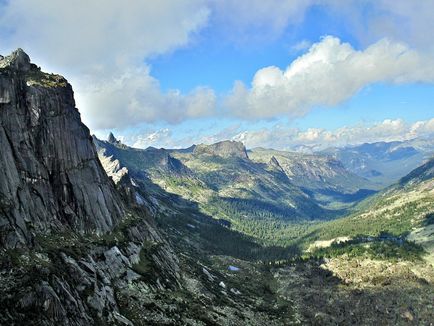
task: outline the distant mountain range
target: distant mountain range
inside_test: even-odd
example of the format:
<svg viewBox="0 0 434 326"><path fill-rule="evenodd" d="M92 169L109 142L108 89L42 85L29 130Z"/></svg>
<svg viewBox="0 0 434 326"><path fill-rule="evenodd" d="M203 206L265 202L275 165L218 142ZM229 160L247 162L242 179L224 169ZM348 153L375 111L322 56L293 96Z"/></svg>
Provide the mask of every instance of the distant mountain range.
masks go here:
<svg viewBox="0 0 434 326"><path fill-rule="evenodd" d="M390 185L429 159L434 155L434 138L427 139L415 139L406 141L384 142L371 143L354 146L349 146L341 148L330 148L319 152L333 157L342 162L345 168L354 173L375 183L380 187Z"/></svg>
<svg viewBox="0 0 434 326"><path fill-rule="evenodd" d="M347 207L354 203L375 192L374 190L378 188L374 183L346 169L340 161L328 155L320 154L308 154L293 152L279 151L270 149L256 148L249 151L249 157L256 162L266 163L269 169L273 169L282 171L292 183L308 194L323 206L331 208L336 208Z"/></svg>
<svg viewBox="0 0 434 326"><path fill-rule="evenodd" d="M269 214L272 210L282 219L324 219L339 213L335 210L347 208L374 192L376 185L367 180L345 169L341 162L323 154L305 154L263 149L259 148L247 151L242 143L233 141L224 141L209 145L194 145L186 149L156 149L151 147L143 150L131 148L122 144L111 135L108 141L101 141L95 138L95 143L101 155L120 162L136 175L144 175L167 190L197 201L207 206L216 201L223 201L228 205L242 205L246 210L240 215L253 217L259 212L252 207L264 205L259 211L264 210ZM222 218L228 215L222 213Z"/></svg>
<svg viewBox="0 0 434 326"><path fill-rule="evenodd" d="M292 183L283 171L274 171L269 165L251 161L242 143L228 141L210 145L199 145L187 150L171 150L148 148L143 150L131 148L116 142L94 140L102 162L107 162L108 156L111 162L116 161L120 162L119 168L126 167L133 179L148 183L148 187L161 187L165 191L179 195L186 199L194 201L201 205L203 210L216 218L237 224L243 219L258 219L271 217L285 220L308 219L324 219L330 214L299 188Z"/></svg>

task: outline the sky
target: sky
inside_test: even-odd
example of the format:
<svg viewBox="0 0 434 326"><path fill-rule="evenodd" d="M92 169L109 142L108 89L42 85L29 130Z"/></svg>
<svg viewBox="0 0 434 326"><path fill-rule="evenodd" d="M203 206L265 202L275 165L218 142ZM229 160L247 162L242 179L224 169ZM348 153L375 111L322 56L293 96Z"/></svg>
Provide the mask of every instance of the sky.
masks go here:
<svg viewBox="0 0 434 326"><path fill-rule="evenodd" d="M47 0L0 0L0 53L5 55L21 46L43 70L64 75L74 88L77 107L92 133L103 139L111 131L127 145L144 148L149 146L176 148L228 139L243 141L249 149L258 146L292 150L315 150L330 146L342 146L367 142L399 140L432 136L434 132L434 32L434 0L157 0L130 0L126 2L111 0L83 0L69 1Z"/></svg>

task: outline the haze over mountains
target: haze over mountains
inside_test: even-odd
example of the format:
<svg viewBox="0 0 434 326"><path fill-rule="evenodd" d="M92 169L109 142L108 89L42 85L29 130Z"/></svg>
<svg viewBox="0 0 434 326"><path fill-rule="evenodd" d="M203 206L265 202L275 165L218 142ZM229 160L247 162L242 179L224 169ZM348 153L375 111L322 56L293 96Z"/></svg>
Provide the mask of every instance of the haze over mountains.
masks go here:
<svg viewBox="0 0 434 326"><path fill-rule="evenodd" d="M123 145L112 133L106 142L91 136L75 106L72 88L63 77L42 72L21 49L0 60L0 277L0 324L79 325L107 324L122 325L195 325L386 324L428 324L434 320L432 302L434 296L433 245L434 179L431 140L415 140L410 142L372 144L311 154L296 153L257 148L248 151L241 142L226 141L182 149L136 149ZM394 183L384 190L379 186Z"/></svg>
<svg viewBox="0 0 434 326"><path fill-rule="evenodd" d="M397 181L401 177L417 167L433 156L434 143L433 138L418 138L408 141L382 142L352 146L341 148L332 148L321 151L321 152L334 157L342 162L346 168L360 176L368 179L381 186L387 186Z"/></svg>

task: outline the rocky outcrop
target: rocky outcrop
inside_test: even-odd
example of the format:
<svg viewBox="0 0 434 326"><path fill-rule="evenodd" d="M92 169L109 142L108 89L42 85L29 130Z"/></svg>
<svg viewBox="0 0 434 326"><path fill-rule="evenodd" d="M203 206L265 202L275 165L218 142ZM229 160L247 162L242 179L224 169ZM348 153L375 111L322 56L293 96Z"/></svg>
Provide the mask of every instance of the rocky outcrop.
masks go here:
<svg viewBox="0 0 434 326"><path fill-rule="evenodd" d="M98 325L132 325L131 321L123 315L124 305L120 305L118 298L122 295L128 298L128 302L138 304L152 293L163 292L167 289L179 287L180 274L177 257L151 224L145 218L132 222L128 227L123 227L110 236L104 237L97 243L93 242L88 238L51 237L46 239L49 246L44 246L43 250L34 251L18 254L13 259L1 256L0 291L0 303L2 310L0 317L0 325ZM133 291L136 286L139 290ZM120 242L117 238L125 240Z"/></svg>
<svg viewBox="0 0 434 326"><path fill-rule="evenodd" d="M110 132L108 137L107 140L110 143L115 144L119 142L116 138L112 132Z"/></svg>
<svg viewBox="0 0 434 326"><path fill-rule="evenodd" d="M145 149L140 149L129 147L118 140L111 134L108 141L103 141L94 136L93 138L101 161L104 162L104 167L110 176L111 170L110 164L116 167L116 173L122 173L122 169L119 164L120 161L128 165L128 169L132 175L143 173L148 174L152 172L157 172L165 174L178 176L185 175L189 175L191 172L182 162L172 156L168 150L160 148L149 147ZM115 180L118 177L113 176Z"/></svg>
<svg viewBox="0 0 434 326"><path fill-rule="evenodd" d="M133 294L146 300L148 294L179 287L180 270L177 256L156 227L148 209L139 201L131 183L125 183L118 189L103 169L88 129L82 122L74 101L72 88L62 76L43 73L20 48L9 56L0 58L0 303L1 309L0 324L75 325L107 324L132 325L131 321L123 315L124 306L118 301L122 295L131 303ZM129 181L128 172L112 162L112 174L120 176L118 182ZM112 136L113 146L124 146ZM135 292L130 289L132 283L139 289Z"/></svg>
<svg viewBox="0 0 434 326"><path fill-rule="evenodd" d="M91 232L102 233L111 230L121 220L124 213L123 205L111 182L103 170L99 161L87 127L82 124L79 113L75 106L72 88L62 76L43 73L36 65L30 63L29 56L20 49L0 61L0 150L1 154L0 159L0 245L9 248L33 245L35 235L68 229L82 233Z"/></svg>
<svg viewBox="0 0 434 326"><path fill-rule="evenodd" d="M197 155L203 155L203 154L207 155L220 156L225 158L232 157L237 157L243 159L248 159L248 155L245 147L242 142L232 141L227 140L225 141L218 142L214 144L208 145L203 144L195 146L193 153Z"/></svg>
<svg viewBox="0 0 434 326"><path fill-rule="evenodd" d="M285 173L279 162L274 155L270 159L270 160L267 165L270 170L275 171L281 173Z"/></svg>

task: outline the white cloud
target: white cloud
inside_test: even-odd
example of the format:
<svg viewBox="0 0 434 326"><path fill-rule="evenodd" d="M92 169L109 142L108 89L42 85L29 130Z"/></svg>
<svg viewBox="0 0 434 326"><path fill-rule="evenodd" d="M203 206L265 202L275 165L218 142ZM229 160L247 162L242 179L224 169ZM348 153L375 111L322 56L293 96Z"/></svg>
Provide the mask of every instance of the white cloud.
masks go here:
<svg viewBox="0 0 434 326"><path fill-rule="evenodd" d="M312 46L312 43L309 41L305 39L305 40L300 41L291 47L291 49L293 52L297 52L304 51L308 49Z"/></svg>
<svg viewBox="0 0 434 326"><path fill-rule="evenodd" d="M47 0L14 0L0 6L0 29L7 30L2 35L2 50L9 51L17 47L23 47L31 56L35 63L44 64L44 57L50 63L43 67L65 74L75 87L78 105L85 121L91 129L121 127L160 120L175 122L185 119L207 115L214 105L215 97L214 92L207 88L199 87L188 94L182 94L176 90L163 93L157 80L151 76L149 70L144 64L144 60L153 55L164 53L186 45L191 41L192 36L208 22L209 10L205 0L165 0L153 1L131 0L126 3L118 0L85 0L69 1Z"/></svg>
<svg viewBox="0 0 434 326"><path fill-rule="evenodd" d="M159 82L149 74L149 70L145 68L126 71L121 75L99 81L94 80L90 83L94 87L78 88L79 92L77 98L78 106L88 108L82 111L84 121L90 122L91 127L97 129L124 128L146 122L162 120L172 123L176 123L186 119L203 117L213 113L215 105L216 97L212 89L204 87L199 87L187 94L174 90L163 93L160 88Z"/></svg>
<svg viewBox="0 0 434 326"><path fill-rule="evenodd" d="M324 5L331 10L334 14L339 16L346 21L347 29L354 34L365 44L369 44L384 37L405 42L419 49L434 49L433 36L429 31L434 30L434 21L433 17L434 7L434 1L430 0L411 1L407 0L365 0L361 2L360 0L320 0L320 3Z"/></svg>
<svg viewBox="0 0 434 326"><path fill-rule="evenodd" d="M332 130L317 128L312 128L305 130L300 130L278 125L273 128L249 131L245 131L231 137L232 139L243 141L248 148L259 147L266 147L280 149L305 149L318 150L333 146L341 146L382 141L400 141L412 139L417 137L434 136L434 117L433 119L412 123L408 123L401 119L389 119L370 125L361 124L352 126L347 126Z"/></svg>
<svg viewBox="0 0 434 326"><path fill-rule="evenodd" d="M238 43L251 40L264 42L275 39L287 31L288 26L298 26L303 23L307 12L315 6L338 21L347 32L355 36L365 45L371 44L383 38L388 38L404 42L418 48L433 48L432 35L428 31L434 30L434 20L432 16L434 9L434 1L429 0L410 1L406 0L289 0L209 0L213 18L223 30L226 37Z"/></svg>
<svg viewBox="0 0 434 326"><path fill-rule="evenodd" d="M174 144L172 137L172 132L167 128L154 131L141 135L134 136L133 138L134 144L133 142L132 147L139 148L146 148L152 146L159 148L161 147L166 148L171 148Z"/></svg>
<svg viewBox="0 0 434 326"><path fill-rule="evenodd" d="M210 7L212 8L213 16L217 23L223 30L225 37L237 43L251 40L258 41L269 41L281 35L288 25L296 25L303 21L305 12L310 6L319 1L315 0L214 0L210 0Z"/></svg>
<svg viewBox="0 0 434 326"><path fill-rule="evenodd" d="M85 73L124 68L126 63L139 62L151 55L166 52L189 43L191 34L205 25L209 15L209 11L204 0L165 0L153 1L131 0L124 2L116 0L81 0L69 1L47 0L13 0L4 5L0 14L0 26L11 31L10 37L2 42L13 48L19 46L31 49L33 56L49 58L51 64L73 69L74 71L83 69Z"/></svg>
<svg viewBox="0 0 434 326"><path fill-rule="evenodd" d="M421 137L434 137L434 117L433 119L408 123L401 119L387 119L383 121L371 124L361 124L346 126L333 130L318 128L310 128L306 130L291 127L285 124L277 124L271 127L245 130L242 124L235 124L215 133L193 133L179 137L176 127L170 128L164 128L142 132L123 138L127 144L140 148L145 148L149 146L169 148L180 148L202 143L209 144L224 140L234 140L243 142L247 148L261 147L288 150L314 151L324 149L328 147L353 145L383 141L401 141Z"/></svg>
<svg viewBox="0 0 434 326"><path fill-rule="evenodd" d="M291 118L303 116L316 106L334 106L348 99L364 87L370 84L380 82L396 83L429 82L434 82L434 59L430 56L418 52L401 43L392 42L386 39L381 40L362 51L357 51L349 43L343 43L336 37L327 36L310 48L308 52L295 60L284 70L272 66L257 70L249 89L242 82L236 82L231 93L226 99L226 104L232 115L254 119L261 118L270 118L285 115Z"/></svg>
<svg viewBox="0 0 434 326"><path fill-rule="evenodd" d="M49 62L44 68L65 74L74 85L80 110L85 121L92 129L122 127L148 122L163 121L173 123L192 118L217 115L215 91L205 87L199 87L186 95L176 90L164 92L145 64L151 56L169 52L194 42L196 34L210 22L226 31L221 37L242 39L253 35L274 39L282 34L289 25L297 26L303 22L306 11L314 5L319 6L337 16L347 17L351 31L370 44L387 35L392 40L404 40L414 48L398 42L383 39L359 51L331 36L314 45L285 70L274 67L265 67L257 72L250 87L236 81L232 94L224 100L230 110L224 113L245 119L269 118L284 115L292 118L302 116L315 106L333 106L344 101L366 85L377 82L401 83L408 82L432 82L434 74L434 57L415 49L433 48L430 30L434 29L433 15L434 1L380 0L365 0L361 6L358 0L341 1L337 0L171 0L152 1L131 0L126 3L115 0L85 0L69 1L47 0L16 0L4 2L0 1L0 19L1 51L9 51L19 46L25 48L36 63L44 65L44 61ZM293 50L301 51L309 45L307 40L294 46Z"/></svg>

